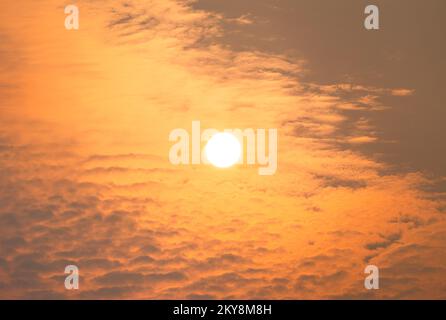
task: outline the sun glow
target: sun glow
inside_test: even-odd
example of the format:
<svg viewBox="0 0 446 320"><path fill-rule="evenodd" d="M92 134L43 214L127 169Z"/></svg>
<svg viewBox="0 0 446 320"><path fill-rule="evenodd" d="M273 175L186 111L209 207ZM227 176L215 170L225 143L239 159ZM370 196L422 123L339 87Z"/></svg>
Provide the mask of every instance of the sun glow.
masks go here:
<svg viewBox="0 0 446 320"><path fill-rule="evenodd" d="M206 157L209 162L216 167L221 168L226 168L231 166L238 162L240 158L241 154L241 145L238 139L232 134L224 132L225 133L218 133L212 136L205 147L205 151Z"/></svg>

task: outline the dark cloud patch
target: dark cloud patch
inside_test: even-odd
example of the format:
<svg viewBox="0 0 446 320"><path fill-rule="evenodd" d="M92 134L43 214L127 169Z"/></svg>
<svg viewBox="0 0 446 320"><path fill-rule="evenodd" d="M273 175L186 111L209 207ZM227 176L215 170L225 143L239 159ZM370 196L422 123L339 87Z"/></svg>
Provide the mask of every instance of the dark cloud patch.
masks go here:
<svg viewBox="0 0 446 320"><path fill-rule="evenodd" d="M121 285L136 284L144 282L144 274L136 272L126 271L113 271L97 277L93 280L102 285Z"/></svg>
<svg viewBox="0 0 446 320"><path fill-rule="evenodd" d="M67 298L65 294L58 292L50 290L33 290L28 292L23 296L20 298L27 300L64 300Z"/></svg>
<svg viewBox="0 0 446 320"><path fill-rule="evenodd" d="M134 285L125 285L121 286L112 286L102 287L98 289L81 291L80 294L80 298L85 299L115 299L127 297L132 294L135 294L142 291L144 288L140 286Z"/></svg>
<svg viewBox="0 0 446 320"><path fill-rule="evenodd" d="M115 18L110 21L109 26L110 27L121 26L125 26L132 22L141 16L140 14L122 13L124 14L117 14Z"/></svg>
<svg viewBox="0 0 446 320"><path fill-rule="evenodd" d="M14 228L14 229L18 228L20 224L19 221L18 217L13 213L3 213L5 214L0 213L0 225L4 226L6 228L11 229L9 228Z"/></svg>
<svg viewBox="0 0 446 320"><path fill-rule="evenodd" d="M53 218L54 214L51 211L43 209L37 209L33 210L25 211L25 217L23 217L29 221L36 221L48 220L52 218Z"/></svg>
<svg viewBox="0 0 446 320"><path fill-rule="evenodd" d="M85 210L92 209L96 208L99 203L100 199L98 197L92 196L85 196L87 197L83 197L80 201L75 201L68 203L68 205L69 209L76 210Z"/></svg>
<svg viewBox="0 0 446 320"><path fill-rule="evenodd" d="M339 188L359 189L367 187L367 183L366 181L350 179L344 179L333 176L327 176L315 175L316 178L323 181L323 183L324 187Z"/></svg>
<svg viewBox="0 0 446 320"><path fill-rule="evenodd" d="M156 260L153 258L149 256L140 256L133 258L130 262L130 264L150 264L155 262Z"/></svg>
<svg viewBox="0 0 446 320"><path fill-rule="evenodd" d="M14 236L16 237L6 238L2 239L0 242L0 246L3 250L8 251L15 250L26 245L28 243L27 242L23 237L19 236Z"/></svg>
<svg viewBox="0 0 446 320"><path fill-rule="evenodd" d="M362 233L358 231L352 230L338 230L334 231L327 233L336 237L346 238L349 237L353 237L362 235Z"/></svg>
<svg viewBox="0 0 446 320"><path fill-rule="evenodd" d="M230 294L231 290L236 291L236 288L248 286L250 284L257 282L258 280L242 276L237 273L233 272L229 272L220 275L204 277L200 279L185 287L185 291L193 291L191 292L199 291L206 292L210 294L217 294L221 295L223 293Z"/></svg>
<svg viewBox="0 0 446 320"><path fill-rule="evenodd" d="M110 269L117 268L123 265L119 261L102 258L94 258L92 259L81 260L77 265L81 268L87 268L96 269L94 268L103 269Z"/></svg>
<svg viewBox="0 0 446 320"><path fill-rule="evenodd" d="M331 287L335 283L339 283L343 279L344 279L348 276L348 272L344 270L340 270L333 273L323 275L313 274L304 274L299 276L294 283L294 287L296 291L305 291L307 290L312 291L319 290L323 290L323 288Z"/></svg>
<svg viewBox="0 0 446 320"><path fill-rule="evenodd" d="M203 261L197 262L192 264L192 268L203 271L204 270L218 269L222 268L226 268L230 266L243 264L251 262L250 260L244 257L238 255L230 254L222 254L224 255L214 257L210 257Z"/></svg>
<svg viewBox="0 0 446 320"><path fill-rule="evenodd" d="M141 247L139 251L144 254L147 254L158 253L162 250L157 246L152 244L148 244Z"/></svg>
<svg viewBox="0 0 446 320"><path fill-rule="evenodd" d="M148 284L152 283L169 282L176 282L185 280L187 277L184 273L176 271L171 272L159 273L151 273L145 274L140 272L126 271L112 271L96 278L93 280L99 284L108 286L111 285L127 285L132 284L132 285L145 283Z"/></svg>
<svg viewBox="0 0 446 320"><path fill-rule="evenodd" d="M372 242L365 244L365 248L369 250L375 250L388 248L388 247L397 242L401 239L402 235L401 231L396 233L394 233L386 235L380 234L380 237L384 240L380 241Z"/></svg>
<svg viewBox="0 0 446 320"><path fill-rule="evenodd" d="M218 296L207 294L193 293L186 295L186 299L191 300L215 300L217 297Z"/></svg>
<svg viewBox="0 0 446 320"><path fill-rule="evenodd" d="M333 261L336 259L335 257L323 254L319 255L318 255L311 257L305 258L300 261L299 268L307 268L316 266L317 264L323 262L321 263Z"/></svg>
<svg viewBox="0 0 446 320"><path fill-rule="evenodd" d="M182 272L174 271L175 272L159 273L152 273L145 275L145 280L149 282L149 283L166 282L176 282L185 280L188 278L186 274Z"/></svg>
<svg viewBox="0 0 446 320"><path fill-rule="evenodd" d="M0 258L0 269L7 270L8 268L8 264L7 260L1 257Z"/></svg>
<svg viewBox="0 0 446 320"><path fill-rule="evenodd" d="M428 219L424 219L420 217L415 215L404 214L397 217L390 219L389 222L395 224L405 224L409 226L409 228L417 228L429 225L438 221L438 219L434 217L432 217Z"/></svg>
<svg viewBox="0 0 446 320"><path fill-rule="evenodd" d="M48 270L48 265L43 262L44 259L40 253L32 253L28 254L22 254L15 256L12 262L12 270L19 272L28 272L33 273L40 272L38 273L44 272Z"/></svg>

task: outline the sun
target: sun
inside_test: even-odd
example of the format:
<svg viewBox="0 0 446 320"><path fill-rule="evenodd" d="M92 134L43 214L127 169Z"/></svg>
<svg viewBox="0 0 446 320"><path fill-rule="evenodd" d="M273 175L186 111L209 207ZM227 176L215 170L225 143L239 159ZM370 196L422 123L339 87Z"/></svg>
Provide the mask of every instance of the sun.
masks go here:
<svg viewBox="0 0 446 320"><path fill-rule="evenodd" d="M241 155L242 149L239 140L232 134L225 132L217 133L210 138L205 148L205 154L207 159L210 163L216 167L221 168L227 168L233 165L239 161Z"/></svg>

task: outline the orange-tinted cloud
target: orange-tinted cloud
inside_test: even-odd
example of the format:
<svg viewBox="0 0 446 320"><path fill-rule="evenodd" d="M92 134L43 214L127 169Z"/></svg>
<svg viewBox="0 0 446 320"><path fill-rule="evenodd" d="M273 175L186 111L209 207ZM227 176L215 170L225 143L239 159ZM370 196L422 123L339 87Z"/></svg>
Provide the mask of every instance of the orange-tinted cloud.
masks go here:
<svg viewBox="0 0 446 320"><path fill-rule="evenodd" d="M379 112L387 107L380 100L384 95L406 100L413 90L343 84L323 85L300 79L307 67L304 60L257 50L238 51L218 41L225 31L222 25L232 18L191 7L192 3L181 1L80 1L81 27L77 32L63 29L63 11L58 1L3 3L0 7L2 33L0 91L1 96L0 167L0 285L2 298L414 298L418 297L445 298L446 280L444 276L445 246L444 200L425 190L433 183L422 172L396 173L387 163L344 146L363 145L380 140L366 114L353 122L342 112L357 109ZM258 176L255 168L243 166L221 171L209 166L173 166L168 162L169 130L180 127L190 130L191 120L200 120L206 128L279 128L279 169L273 177ZM381 289L372 293L363 288L363 270L368 263L381 267ZM81 290L74 292L64 290L64 266L74 264L80 268ZM250 15L236 22L241 25L257 23Z"/></svg>

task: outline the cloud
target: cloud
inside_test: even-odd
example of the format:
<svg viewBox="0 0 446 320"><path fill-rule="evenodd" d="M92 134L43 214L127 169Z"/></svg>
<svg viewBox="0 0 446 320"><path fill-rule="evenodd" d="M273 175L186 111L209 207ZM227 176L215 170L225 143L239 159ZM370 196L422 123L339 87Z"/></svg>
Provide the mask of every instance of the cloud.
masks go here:
<svg viewBox="0 0 446 320"><path fill-rule="evenodd" d="M402 235L400 231L399 233L394 233L386 235L380 235L381 238L383 238L383 241L380 241L367 243L365 247L369 250L375 250L379 249L386 248L397 242L401 239Z"/></svg>
<svg viewBox="0 0 446 320"><path fill-rule="evenodd" d="M136 272L124 271L115 271L111 272L95 278L94 281L98 282L98 283L103 285L130 284L136 284L140 283L145 280L144 279L144 275L140 273Z"/></svg>
<svg viewBox="0 0 446 320"><path fill-rule="evenodd" d="M88 299L280 298L373 297L363 292L364 263L374 262L381 268L384 283L390 284L383 297L444 297L444 278L442 271L445 224L438 199L418 187L429 182L420 172L404 173L391 171L389 165L354 149L378 142L382 139L369 114L381 113L387 106L385 98L404 99L414 96L417 91L403 86L381 88L339 81L329 85L306 81L303 76L308 70L307 60L256 48L238 50L222 41L227 24L253 29L258 22L257 15L232 15L236 21L225 15L197 8L189 1L80 1L83 31L67 34L60 24L56 1L47 0L38 11L19 10L22 4L2 3L0 12L15 12L14 21L4 18L0 25L9 34L0 51L1 60L0 95L11 107L0 107L0 291L3 298ZM267 180L247 166L219 171L207 166L173 167L168 161L168 133L174 128L187 128L198 117L206 127L280 128L279 171ZM76 264L80 271L80 292L64 290L65 265ZM41 51L42 42L55 43ZM407 286L403 281L417 279ZM31 12L44 13L43 18Z"/></svg>

